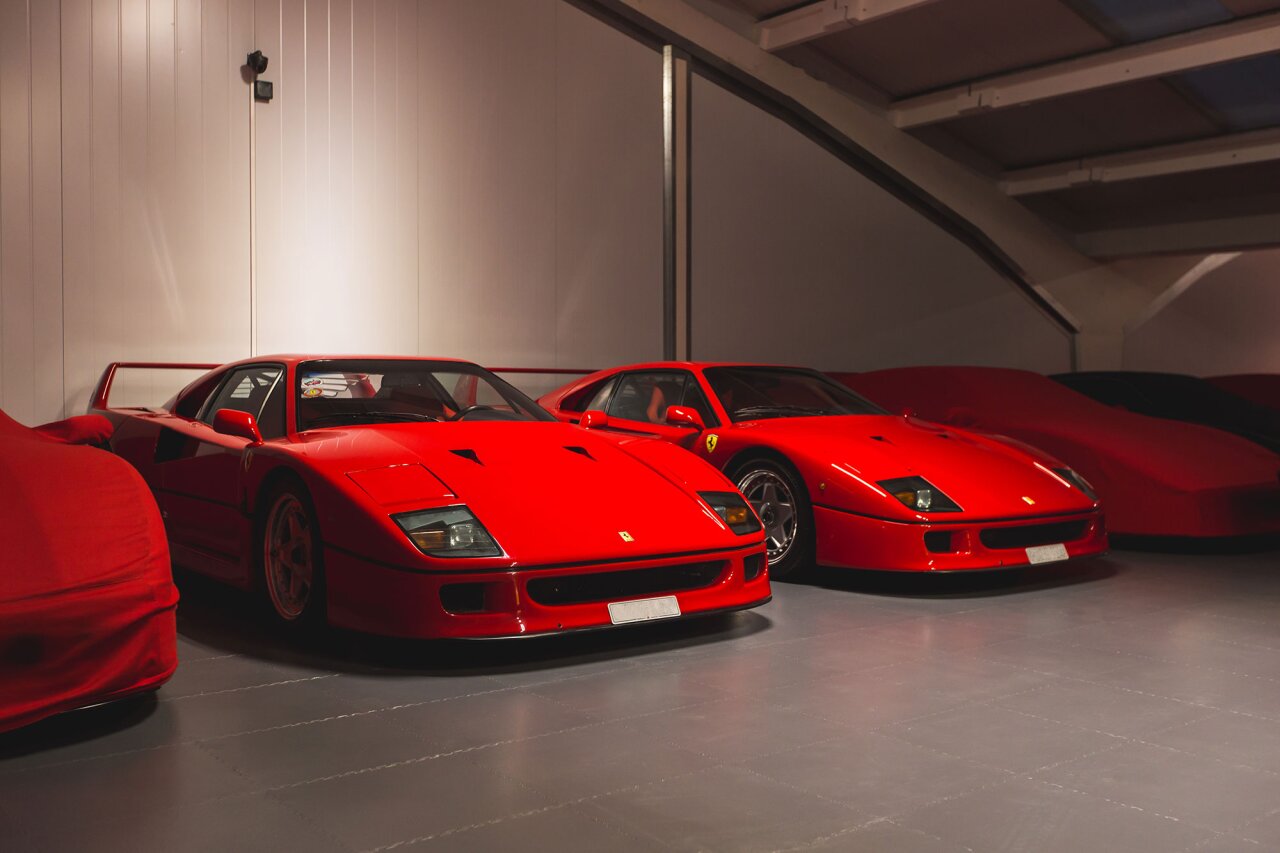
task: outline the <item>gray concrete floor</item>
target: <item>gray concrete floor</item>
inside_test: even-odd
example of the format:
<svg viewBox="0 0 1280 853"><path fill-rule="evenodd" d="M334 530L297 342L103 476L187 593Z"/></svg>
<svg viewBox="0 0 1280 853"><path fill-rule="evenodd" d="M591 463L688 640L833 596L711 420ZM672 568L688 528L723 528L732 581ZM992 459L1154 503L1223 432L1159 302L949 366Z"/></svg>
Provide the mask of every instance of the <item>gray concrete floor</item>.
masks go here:
<svg viewBox="0 0 1280 853"><path fill-rule="evenodd" d="M535 641L473 644L385 642L341 633L307 645L280 636L240 595L194 579L184 579L179 673L154 699L67 716L0 739L0 849L21 850L660 850L1082 851L1280 850L1280 554L1189 556L1118 552L1106 560L1027 573L954 578L824 573L808 584L775 584L775 600L764 608L730 617Z"/></svg>

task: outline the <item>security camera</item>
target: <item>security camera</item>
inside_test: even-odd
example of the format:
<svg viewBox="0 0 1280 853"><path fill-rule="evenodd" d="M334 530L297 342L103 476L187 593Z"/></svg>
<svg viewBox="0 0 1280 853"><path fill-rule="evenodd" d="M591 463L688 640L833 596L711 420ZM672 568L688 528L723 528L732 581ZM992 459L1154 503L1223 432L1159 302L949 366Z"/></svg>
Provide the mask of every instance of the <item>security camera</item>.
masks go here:
<svg viewBox="0 0 1280 853"><path fill-rule="evenodd" d="M246 64L252 72L256 75L264 73L267 69L269 60L260 50L256 50L247 56Z"/></svg>

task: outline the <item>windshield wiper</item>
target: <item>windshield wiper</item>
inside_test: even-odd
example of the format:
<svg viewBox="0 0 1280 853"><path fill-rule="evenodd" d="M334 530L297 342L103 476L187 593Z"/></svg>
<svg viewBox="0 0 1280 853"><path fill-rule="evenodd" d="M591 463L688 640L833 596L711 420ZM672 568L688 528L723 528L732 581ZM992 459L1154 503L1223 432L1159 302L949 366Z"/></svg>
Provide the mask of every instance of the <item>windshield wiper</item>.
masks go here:
<svg viewBox="0 0 1280 853"><path fill-rule="evenodd" d="M792 414L807 415L836 415L841 413L825 409L788 405L759 405L739 408L734 410L733 415L735 419L741 416L768 415L784 416Z"/></svg>
<svg viewBox="0 0 1280 853"><path fill-rule="evenodd" d="M440 419L426 414L405 412L363 411L361 412L343 412L320 415L309 419L312 426L322 422L334 420L351 420L356 421L371 420L387 422L417 422L422 421L439 422Z"/></svg>

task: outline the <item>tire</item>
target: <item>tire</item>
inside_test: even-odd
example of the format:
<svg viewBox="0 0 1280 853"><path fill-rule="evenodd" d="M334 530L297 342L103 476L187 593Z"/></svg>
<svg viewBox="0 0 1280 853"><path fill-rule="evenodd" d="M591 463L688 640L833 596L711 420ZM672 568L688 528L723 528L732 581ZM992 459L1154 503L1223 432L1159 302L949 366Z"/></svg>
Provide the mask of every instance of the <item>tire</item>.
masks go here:
<svg viewBox="0 0 1280 853"><path fill-rule="evenodd" d="M755 457L735 466L730 476L765 524L770 576L779 579L797 576L801 571L811 567L815 550L815 528L810 497L799 475L792 466L783 461L765 457Z"/></svg>
<svg viewBox="0 0 1280 853"><path fill-rule="evenodd" d="M318 629L326 623L326 592L324 578L322 541L312 501L304 487L292 481L284 481L271 488L263 500L256 546L258 557L258 575L267 603L279 622L299 631Z"/></svg>

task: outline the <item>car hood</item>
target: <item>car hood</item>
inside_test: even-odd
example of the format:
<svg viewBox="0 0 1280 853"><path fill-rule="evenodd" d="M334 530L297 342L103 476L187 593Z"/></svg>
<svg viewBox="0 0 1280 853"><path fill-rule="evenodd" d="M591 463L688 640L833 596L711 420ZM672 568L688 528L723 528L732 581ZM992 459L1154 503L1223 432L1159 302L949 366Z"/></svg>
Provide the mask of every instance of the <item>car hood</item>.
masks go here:
<svg viewBox="0 0 1280 853"><path fill-rule="evenodd" d="M826 486L815 501L855 511L866 511L868 486L883 480L913 476L923 477L962 507L964 517L1003 518L1087 511L1096 506L1092 499L1051 472L1054 462L1047 457L1039 462L1024 451L996 440L913 418L883 415L773 419L738 425L746 430L758 430L761 442L777 448L792 458L807 458ZM911 517L917 516L889 498L882 498L884 504ZM933 513L934 520L959 515Z"/></svg>
<svg viewBox="0 0 1280 853"><path fill-rule="evenodd" d="M314 451L346 461L346 474L391 514L434 506L464 502L517 565L542 565L636 558L744 546L752 540L734 535L691 491L684 472L660 470L619 447L617 443L580 428L560 423L500 422L368 425L354 429L314 431L304 441L323 433ZM424 477L415 464L425 467L440 484ZM388 467L404 468L403 483ZM709 488L721 488L714 479Z"/></svg>

